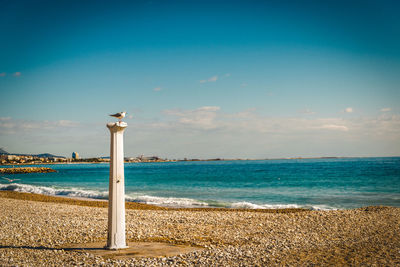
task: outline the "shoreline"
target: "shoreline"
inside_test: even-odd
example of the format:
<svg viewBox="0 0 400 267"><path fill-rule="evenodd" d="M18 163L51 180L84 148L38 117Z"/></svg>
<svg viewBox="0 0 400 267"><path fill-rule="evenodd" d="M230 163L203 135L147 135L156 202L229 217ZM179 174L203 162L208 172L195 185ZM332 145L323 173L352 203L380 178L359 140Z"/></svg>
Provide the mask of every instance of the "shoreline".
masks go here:
<svg viewBox="0 0 400 267"><path fill-rule="evenodd" d="M108 200L98 199L94 199L79 197L51 196L49 195L21 192L2 190L0 190L0 198L6 198L31 201L42 202L60 203L64 204L91 207L101 207L103 208L108 207ZM241 209L229 208L207 207L196 208L174 207L166 207L134 202L125 201L125 208L135 210L153 210L176 211L212 211L233 212L242 211L247 212L270 213L291 213L313 211L309 209L295 208L271 209Z"/></svg>
<svg viewBox="0 0 400 267"><path fill-rule="evenodd" d="M170 202L169 198L155 197L157 200L147 200L146 198L138 199L126 195L125 201L127 209L141 209L178 210L205 211L203 210L226 211L240 211L278 213L287 212L310 211L349 210L353 210L371 207L389 207L400 208L398 205L384 204L355 205L347 207L340 207L330 206L323 204L310 205L294 204L254 204L250 202L239 202L219 204L202 202L197 204L196 199L176 198ZM61 192L52 192L50 187L39 187L40 190L29 188L35 185L12 183L0 184L0 197L4 196L5 198L22 199L43 202L69 203L74 205L106 207L108 202L108 196L102 194L105 192L99 192L94 194L90 191L81 191L71 192L67 188L65 193L63 189L56 189ZM190 203L180 203L179 200L186 201L193 201ZM105 204L90 204L93 202L102 202ZM48 193L46 189L51 190ZM23 187L28 185L28 188Z"/></svg>

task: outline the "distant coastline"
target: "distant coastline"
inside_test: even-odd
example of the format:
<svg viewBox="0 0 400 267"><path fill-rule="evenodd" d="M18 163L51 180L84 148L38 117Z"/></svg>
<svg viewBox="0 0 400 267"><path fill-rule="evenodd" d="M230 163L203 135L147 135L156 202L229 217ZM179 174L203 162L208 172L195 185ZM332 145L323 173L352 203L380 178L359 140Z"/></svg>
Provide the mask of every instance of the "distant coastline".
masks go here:
<svg viewBox="0 0 400 267"><path fill-rule="evenodd" d="M312 157L293 157L271 158L256 159L246 158L236 158L232 159L228 158L220 158L198 159L197 158L191 159L163 159L155 156L146 159L132 158L126 157L124 161L126 163L154 163L177 162L194 162L223 161L251 161L274 160L302 160L317 159L340 159L383 158L396 158L400 156L381 156L377 157L369 156L334 156ZM109 157L87 158L76 160L69 159L64 157L62 161L58 158L43 158L39 161L32 160L32 161L26 160L18 161L24 156L17 156L17 159L13 153L12 155L13 159L9 160L5 159L4 155L0 155L0 166L11 166L16 165L21 166L28 165L38 165L73 164L100 164L109 163Z"/></svg>

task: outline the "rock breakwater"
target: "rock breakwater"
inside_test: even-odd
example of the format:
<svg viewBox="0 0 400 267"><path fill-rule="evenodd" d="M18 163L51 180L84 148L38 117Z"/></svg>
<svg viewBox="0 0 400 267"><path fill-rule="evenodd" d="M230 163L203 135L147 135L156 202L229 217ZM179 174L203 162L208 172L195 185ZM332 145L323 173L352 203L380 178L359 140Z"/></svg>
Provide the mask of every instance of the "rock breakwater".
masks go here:
<svg viewBox="0 0 400 267"><path fill-rule="evenodd" d="M50 168L44 167L18 167L16 168L0 168L0 173L5 174L13 174L30 173L43 173L56 172L56 170Z"/></svg>

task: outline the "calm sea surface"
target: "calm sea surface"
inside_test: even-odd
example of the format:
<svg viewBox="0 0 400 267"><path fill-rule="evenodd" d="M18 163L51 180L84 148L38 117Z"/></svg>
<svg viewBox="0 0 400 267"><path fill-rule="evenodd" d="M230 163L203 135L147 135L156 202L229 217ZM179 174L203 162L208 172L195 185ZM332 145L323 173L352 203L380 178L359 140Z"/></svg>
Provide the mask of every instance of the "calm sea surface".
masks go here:
<svg viewBox="0 0 400 267"><path fill-rule="evenodd" d="M191 162L149 163L133 163L125 164L126 200L167 206L204 207L262 208L303 207L317 209L344 209L375 205L400 206L400 157L391 158L365 158L280 160ZM107 198L109 171L109 164L67 164L50 166L58 171L58 173L3 175L7 178L20 179L11 183L4 178L0 179L0 190L9 190L54 195L103 199Z"/></svg>

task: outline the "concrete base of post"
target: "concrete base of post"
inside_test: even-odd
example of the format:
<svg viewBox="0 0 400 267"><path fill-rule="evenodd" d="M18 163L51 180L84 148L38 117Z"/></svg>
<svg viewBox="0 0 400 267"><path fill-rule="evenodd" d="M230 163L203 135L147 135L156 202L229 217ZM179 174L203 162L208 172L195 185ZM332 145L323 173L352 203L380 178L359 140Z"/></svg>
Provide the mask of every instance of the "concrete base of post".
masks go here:
<svg viewBox="0 0 400 267"><path fill-rule="evenodd" d="M162 257L170 257L192 252L199 251L199 252L204 250L204 248L195 246L183 245L179 245L166 243L156 242L130 242L128 248L121 250L117 249L117 250L104 249L101 242L96 242L92 243L72 244L64 244L63 248L70 250L84 252L92 254L96 256L101 256L108 259L122 260L126 259L135 258Z"/></svg>
<svg viewBox="0 0 400 267"><path fill-rule="evenodd" d="M124 245L126 246L114 246L108 247L110 246L106 246L103 248L107 250L111 250L118 251L116 250L126 249L130 247L128 246Z"/></svg>

